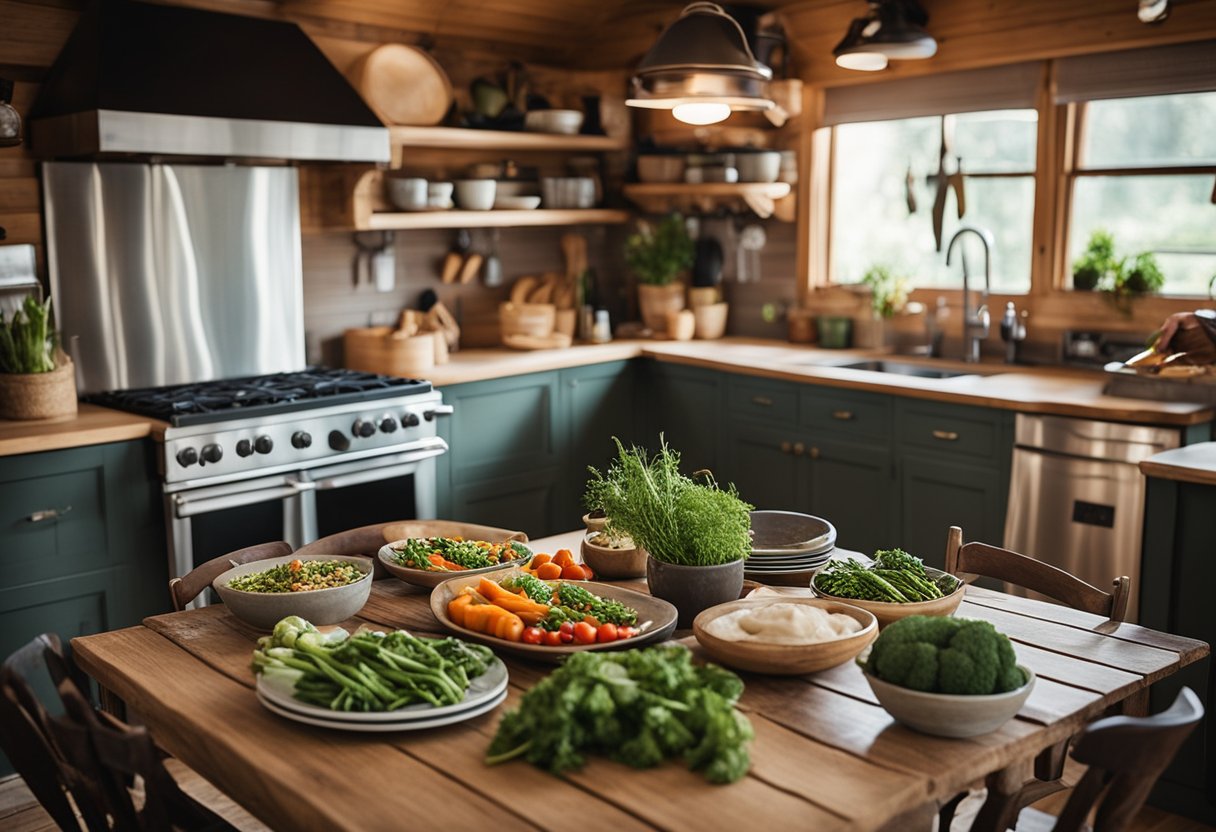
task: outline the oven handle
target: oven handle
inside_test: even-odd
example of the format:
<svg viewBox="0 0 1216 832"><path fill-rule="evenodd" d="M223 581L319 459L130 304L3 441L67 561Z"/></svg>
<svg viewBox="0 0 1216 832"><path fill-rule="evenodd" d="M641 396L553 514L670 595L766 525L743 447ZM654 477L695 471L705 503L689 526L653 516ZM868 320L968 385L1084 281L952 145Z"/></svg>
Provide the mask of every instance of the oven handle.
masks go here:
<svg viewBox="0 0 1216 832"><path fill-rule="evenodd" d="M251 490L213 497L201 497L193 498L187 493L174 494L171 499L174 515L179 518L185 518L216 511L245 506L275 500L285 499L297 496L304 491L313 490L317 484L310 482L291 482L286 485L269 488Z"/></svg>
<svg viewBox="0 0 1216 832"><path fill-rule="evenodd" d="M405 475L412 472L417 463L443 454L446 449L436 448L417 452L406 462L401 462L357 472L320 479L311 483L318 490L330 490L379 481Z"/></svg>

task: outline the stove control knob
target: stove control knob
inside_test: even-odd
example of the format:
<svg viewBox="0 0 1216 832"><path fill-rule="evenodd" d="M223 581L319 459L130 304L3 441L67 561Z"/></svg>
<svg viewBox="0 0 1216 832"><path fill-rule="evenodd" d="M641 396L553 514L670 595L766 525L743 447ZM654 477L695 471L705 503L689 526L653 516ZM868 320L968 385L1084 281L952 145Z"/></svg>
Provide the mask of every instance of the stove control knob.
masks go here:
<svg viewBox="0 0 1216 832"><path fill-rule="evenodd" d="M263 435L256 438L254 445L256 452L260 454L268 454L273 450L274 444L270 436L266 435Z"/></svg>
<svg viewBox="0 0 1216 832"><path fill-rule="evenodd" d="M420 423L419 416L413 412L408 412L403 416L402 423L406 427L417 427Z"/></svg>
<svg viewBox="0 0 1216 832"><path fill-rule="evenodd" d="M243 457L251 456L254 452L253 443L248 439L242 439L237 442L235 449L238 456Z"/></svg>
<svg viewBox="0 0 1216 832"><path fill-rule="evenodd" d="M207 463L217 463L222 459L223 453L222 448L217 444L212 443L204 446L201 452L201 459Z"/></svg>
<svg viewBox="0 0 1216 832"><path fill-rule="evenodd" d="M350 440L343 432L334 430L329 433L328 439L329 445L333 450L340 451L347 451L350 447Z"/></svg>
<svg viewBox="0 0 1216 832"><path fill-rule="evenodd" d="M302 449L310 447L312 443L312 438L310 434L304 431L297 431L292 435L291 440L292 446L298 449Z"/></svg>
<svg viewBox="0 0 1216 832"><path fill-rule="evenodd" d="M379 426L380 432L389 433L395 432L398 428L398 422L392 415L386 415L380 421Z"/></svg>
<svg viewBox="0 0 1216 832"><path fill-rule="evenodd" d="M186 447L177 452L176 458L177 462L183 467L188 467L198 462L198 453L196 449L192 447Z"/></svg>
<svg viewBox="0 0 1216 832"><path fill-rule="evenodd" d="M376 432L376 427L374 423L370 421L366 421L362 419L357 419L352 426L352 434L357 437L367 438L373 436Z"/></svg>

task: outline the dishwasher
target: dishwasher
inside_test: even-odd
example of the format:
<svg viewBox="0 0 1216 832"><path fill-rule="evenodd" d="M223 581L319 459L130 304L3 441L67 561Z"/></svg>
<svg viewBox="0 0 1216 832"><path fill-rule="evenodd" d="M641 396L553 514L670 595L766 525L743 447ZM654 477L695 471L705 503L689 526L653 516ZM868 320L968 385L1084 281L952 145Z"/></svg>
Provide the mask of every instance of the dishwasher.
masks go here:
<svg viewBox="0 0 1216 832"><path fill-rule="evenodd" d="M1137 466L1141 460L1181 444L1180 430L1052 416L1017 414L1015 428L1015 439L1004 544L1007 548L1056 566L1107 592L1115 578L1126 575L1133 581L1126 620L1137 621L1145 491L1145 481ZM1041 597L1007 584L1005 590L1020 596Z"/></svg>

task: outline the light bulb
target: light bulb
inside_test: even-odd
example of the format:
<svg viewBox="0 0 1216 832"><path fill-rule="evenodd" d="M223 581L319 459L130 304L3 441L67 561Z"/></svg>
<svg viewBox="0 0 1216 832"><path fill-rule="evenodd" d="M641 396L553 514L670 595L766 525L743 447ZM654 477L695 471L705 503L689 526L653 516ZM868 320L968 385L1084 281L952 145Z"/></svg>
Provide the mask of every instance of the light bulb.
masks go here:
<svg viewBox="0 0 1216 832"><path fill-rule="evenodd" d="M699 102L676 105L672 110L672 115L678 120L685 123L695 125L706 125L720 122L729 117L731 110L728 104L714 102Z"/></svg>
<svg viewBox="0 0 1216 832"><path fill-rule="evenodd" d="M836 56L836 64L843 68L861 71L879 71L885 69L888 65L888 57L880 52L850 52Z"/></svg>

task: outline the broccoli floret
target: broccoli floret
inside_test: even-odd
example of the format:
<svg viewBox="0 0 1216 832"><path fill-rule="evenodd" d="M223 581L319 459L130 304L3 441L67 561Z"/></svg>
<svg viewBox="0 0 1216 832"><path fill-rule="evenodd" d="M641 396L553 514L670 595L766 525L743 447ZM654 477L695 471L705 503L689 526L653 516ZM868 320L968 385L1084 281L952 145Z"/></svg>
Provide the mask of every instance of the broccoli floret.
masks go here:
<svg viewBox="0 0 1216 832"><path fill-rule="evenodd" d="M970 695L980 695L1011 690L1024 684L1024 675L1016 666L1016 656L1009 640L988 622L947 617L910 616L890 624L875 641L864 667L867 671L891 683L922 691Z"/></svg>

